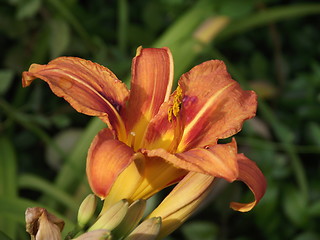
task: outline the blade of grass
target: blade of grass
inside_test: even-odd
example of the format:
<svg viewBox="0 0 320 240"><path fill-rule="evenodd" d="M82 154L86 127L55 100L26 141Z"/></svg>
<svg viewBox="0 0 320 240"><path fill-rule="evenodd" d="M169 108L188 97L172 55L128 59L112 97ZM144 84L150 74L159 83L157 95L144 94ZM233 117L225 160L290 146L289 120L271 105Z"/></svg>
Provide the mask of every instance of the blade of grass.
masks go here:
<svg viewBox="0 0 320 240"><path fill-rule="evenodd" d="M223 31L218 35L217 41L221 41L227 38L243 32L251 30L260 26L265 26L266 24L282 20L314 14L320 14L320 4L304 3L306 4L298 4L283 6L268 8L265 10L242 19L238 19L230 23L230 25Z"/></svg>
<svg viewBox="0 0 320 240"><path fill-rule="evenodd" d="M37 136L44 142L48 145L51 145L62 158L65 158L65 154L53 140L48 134L31 121L28 121L28 117L24 114L20 112L16 109L12 107L9 103L2 99L0 99L0 107L7 115L9 117L21 125L25 128L29 130Z"/></svg>
<svg viewBox="0 0 320 240"><path fill-rule="evenodd" d="M213 13L214 5L213 1L207 0L200 0L193 6L182 16L173 24L169 27L167 31L152 45L155 47L161 47L166 46L170 48L174 45L181 43L191 36L193 31L198 27L201 22Z"/></svg>
<svg viewBox="0 0 320 240"><path fill-rule="evenodd" d="M118 3L118 46L121 52L124 53L126 49L127 41L127 37L128 19L128 5L127 0L119 0Z"/></svg>
<svg viewBox="0 0 320 240"><path fill-rule="evenodd" d="M16 180L17 176L16 165L16 158L15 151L10 141L6 137L2 136L0 138L0 197L8 198L12 198L16 197L17 193L17 185ZM0 229L8 234L11 238L16 239L16 224L12 221L6 217L0 214Z"/></svg>
<svg viewBox="0 0 320 240"><path fill-rule="evenodd" d="M88 49L93 53L95 52L95 47L96 47L89 34L69 8L63 1L59 0L48 0L48 1L64 18L75 30L84 41L86 44Z"/></svg>
<svg viewBox="0 0 320 240"><path fill-rule="evenodd" d="M222 31L229 25L230 19L229 17L217 14L215 10L215 3L212 1L203 0L200 1L174 23L153 45L155 47L161 47L166 46L170 48L175 62L175 66L174 75L176 80L179 77L190 67L192 62L202 53L211 42L215 41Z"/></svg>
<svg viewBox="0 0 320 240"><path fill-rule="evenodd" d="M1 177L0 186L0 194L3 195L10 197L15 197L17 193L17 186L16 179L17 175L16 170L16 158L15 151L11 143L6 137L2 136L0 138L0 179Z"/></svg>
<svg viewBox="0 0 320 240"><path fill-rule="evenodd" d="M56 201L63 204L67 208L75 213L77 213L78 207L75 203L74 199L72 199L70 195L58 188L54 185L46 180L31 174L25 174L18 177L18 184L19 188L24 188L39 191L42 193L46 194Z"/></svg>
<svg viewBox="0 0 320 240"><path fill-rule="evenodd" d="M97 118L93 118L89 123L79 140L67 159L61 170L60 170L55 182L57 188L66 191L71 191L76 186L81 182L85 174L86 158L87 152L92 141L94 137L105 125L101 120Z"/></svg>

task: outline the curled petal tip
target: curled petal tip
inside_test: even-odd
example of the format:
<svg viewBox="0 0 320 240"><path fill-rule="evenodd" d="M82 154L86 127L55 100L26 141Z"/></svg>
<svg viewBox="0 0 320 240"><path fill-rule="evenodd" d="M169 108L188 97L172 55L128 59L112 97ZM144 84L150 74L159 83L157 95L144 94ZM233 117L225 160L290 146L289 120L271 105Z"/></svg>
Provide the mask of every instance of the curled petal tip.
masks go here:
<svg viewBox="0 0 320 240"><path fill-rule="evenodd" d="M247 212L249 211L258 204L258 203L264 195L266 190L267 184L266 180L260 169L258 167L255 162L252 161L242 154L238 154L238 158L239 174L237 180L243 181L249 188L252 192L255 198L256 199L252 202L248 203L242 203L232 202L230 205L231 208L237 211L243 212Z"/></svg>

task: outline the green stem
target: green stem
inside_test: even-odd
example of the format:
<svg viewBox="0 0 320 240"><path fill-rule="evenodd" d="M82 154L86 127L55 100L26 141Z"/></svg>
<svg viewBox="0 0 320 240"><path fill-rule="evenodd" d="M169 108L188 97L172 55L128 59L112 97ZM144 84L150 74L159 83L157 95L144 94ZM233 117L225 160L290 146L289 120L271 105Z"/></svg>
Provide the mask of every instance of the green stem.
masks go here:
<svg viewBox="0 0 320 240"><path fill-rule="evenodd" d="M118 3L118 46L121 52L124 53L125 53L127 42L127 37L128 19L128 4L126 0L119 0Z"/></svg>

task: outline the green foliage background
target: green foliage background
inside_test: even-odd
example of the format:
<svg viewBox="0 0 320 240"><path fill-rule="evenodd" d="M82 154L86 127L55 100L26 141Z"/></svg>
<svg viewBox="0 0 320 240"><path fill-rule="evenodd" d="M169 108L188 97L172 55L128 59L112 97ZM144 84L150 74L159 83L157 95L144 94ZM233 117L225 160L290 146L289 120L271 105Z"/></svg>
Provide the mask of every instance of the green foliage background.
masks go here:
<svg viewBox="0 0 320 240"><path fill-rule="evenodd" d="M176 79L193 66L209 59L221 59L225 61L233 78L239 81L244 88L255 90L259 96L259 107L257 117L246 123L242 132L237 135L240 150L256 162L267 177L268 187L265 197L253 211L244 214L232 211L228 206L230 201L251 199L251 195L247 188L237 183L229 184L203 209L172 235L170 239L202 240L219 239L247 240L252 239L283 239L306 240L320 239L319 221L320 213L320 183L319 179L320 141L320 31L320 4L316 1L290 0L168 0L132 1L124 0L114 1L94 0L90 1L64 0L2 0L0 4L0 201L0 239L6 239L6 235L14 239L28 239L24 226L24 212L27 207L42 205L66 220L66 232L72 229L79 203L90 191L86 182L85 169L86 152L93 137L104 126L100 121L77 113L65 102L53 95L45 83L38 81L25 90L21 86L21 72L27 70L31 63L45 63L60 55L77 56L97 62L109 68L122 80L129 80L131 60L138 46L149 47L169 46L173 53ZM230 20L218 33L207 42L199 42L196 33L209 18L226 16Z"/></svg>

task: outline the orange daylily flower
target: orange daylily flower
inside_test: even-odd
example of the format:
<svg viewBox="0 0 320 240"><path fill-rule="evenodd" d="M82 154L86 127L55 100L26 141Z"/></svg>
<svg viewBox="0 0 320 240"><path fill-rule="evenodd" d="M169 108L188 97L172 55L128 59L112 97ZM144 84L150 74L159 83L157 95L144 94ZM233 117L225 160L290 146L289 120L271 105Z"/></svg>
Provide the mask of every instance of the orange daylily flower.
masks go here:
<svg viewBox="0 0 320 240"><path fill-rule="evenodd" d="M220 144L217 140L227 138L239 132L244 121L255 115L257 105L256 94L252 91L245 91L240 88L239 84L230 77L223 62L216 60L207 61L195 67L181 77L176 90L171 94L173 79L173 60L168 48L148 48L144 49L139 47L132 64L131 91L108 69L93 62L73 57L60 57L44 65L32 64L29 71L23 72L23 87L29 86L34 79L39 78L47 82L52 90L57 96L65 98L78 112L93 116L97 116L109 126L99 132L91 144L87 159L87 175L91 188L96 195L105 200L105 204L111 204L123 198L131 200L146 199L162 189L179 181L189 172L196 172L225 179L230 182L240 180L246 183L256 196L255 202L246 204L233 203L232 207L237 210L248 211L258 202L265 192L266 184L264 176L252 161L237 153L237 145L234 139L228 144Z"/></svg>

